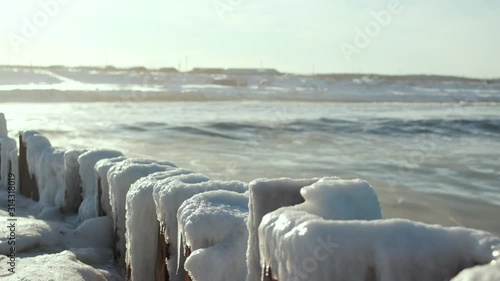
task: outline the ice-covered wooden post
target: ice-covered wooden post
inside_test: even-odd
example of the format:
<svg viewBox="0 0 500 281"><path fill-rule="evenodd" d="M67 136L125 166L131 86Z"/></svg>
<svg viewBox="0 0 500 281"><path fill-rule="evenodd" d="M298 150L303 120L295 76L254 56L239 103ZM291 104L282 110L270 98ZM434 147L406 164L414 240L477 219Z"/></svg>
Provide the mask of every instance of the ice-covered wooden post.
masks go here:
<svg viewBox="0 0 500 281"><path fill-rule="evenodd" d="M185 245L184 241L186 240L184 238L181 234L181 244L182 242L181 248L184 249L184 262L191 254L191 249L189 246ZM184 269L184 281L192 281L192 280L187 270Z"/></svg>
<svg viewBox="0 0 500 281"><path fill-rule="evenodd" d="M340 245L337 240L331 240L327 237L320 236L311 230L311 227L305 224L315 220L326 221L365 221L382 219L382 213L377 196L373 189L367 182L360 180L342 180L335 178L324 178L311 185L301 188L300 193L304 199L304 203L288 207L281 208L267 214L263 217L258 227L260 264L265 265L262 274L262 280L273 280L273 270L278 279L289 280L298 277L304 280L320 280L317 276L311 277L314 271L304 269L304 261L311 259L316 264L316 268L320 267L317 262L321 261L322 268L328 268L332 266L326 261L330 256ZM318 258L318 255L307 254L307 250L319 248L312 247L308 248L304 244L293 240L297 235L308 236L313 242L307 240L307 245L314 243L321 245L329 245L322 248L326 252L326 256ZM290 255L290 249L294 249L294 258L298 255L303 258L292 259ZM345 278L332 278L327 280L345 280ZM288 276L283 276L285 264ZM352 280L366 280L358 276ZM299 232L307 228L307 234ZM364 270L363 275L368 271ZM292 271L287 269L292 267Z"/></svg>
<svg viewBox="0 0 500 281"><path fill-rule="evenodd" d="M15 140L8 137L7 126L6 121L3 114L0 112L0 181L6 187L8 186L9 176L11 172L11 167L10 169L11 161L11 157L10 159L12 153L17 153L17 145Z"/></svg>
<svg viewBox="0 0 500 281"><path fill-rule="evenodd" d="M300 191L303 187L317 182L318 178L306 179L297 179L281 178L279 179L258 179L251 182L249 187L250 193L248 226L249 238L247 252L247 264L248 270L247 281L259 281L266 276L265 269L262 269L260 263L259 248L258 227L262 219L266 214L282 207L295 205L304 202L304 198L301 195Z"/></svg>
<svg viewBox="0 0 500 281"><path fill-rule="evenodd" d="M108 172L109 185L110 203L112 211L113 225L115 234L113 247L115 260L120 267L125 267L126 241L126 216L127 194L132 185L138 180L149 175L157 172L170 170L176 167L174 164L166 161L156 161L141 159L127 159L111 167ZM153 201L151 203L153 209L154 209Z"/></svg>
<svg viewBox="0 0 500 281"><path fill-rule="evenodd" d="M162 171L153 173L139 179L131 186L127 193L126 200L126 225L125 232L126 250L125 259L127 267L127 273L129 280L165 280L168 273L165 260L168 253L161 226L157 218L156 208L153 196L153 192L156 185L159 181L165 181L181 175L191 174L192 171L180 168L173 168ZM145 240L143 230L147 229L150 234L154 235Z"/></svg>
<svg viewBox="0 0 500 281"><path fill-rule="evenodd" d="M157 213L157 217L163 230L166 243L170 246L168 254L170 257L167 261L167 266L171 280L184 280L185 276L184 269L184 257L183 250L178 243L178 228L177 213L179 208L184 201L199 193L215 190L225 190L234 191L239 193L243 193L248 190L247 184L236 181L211 181L205 176L198 174L190 174L186 175L182 175L166 181L159 181L155 187L153 193Z"/></svg>
<svg viewBox="0 0 500 281"><path fill-rule="evenodd" d="M121 152L115 150L97 149L93 149L83 153L78 156L78 164L79 176L81 180L81 191L82 200L78 210L79 218L82 222L86 220L94 218L98 216L97 207L97 175L95 171L95 166L100 160L124 156Z"/></svg>
<svg viewBox="0 0 500 281"><path fill-rule="evenodd" d="M278 281L277 279L273 279L272 275L272 271L270 267L266 267L263 272L262 277L262 281Z"/></svg>
<svg viewBox="0 0 500 281"><path fill-rule="evenodd" d="M99 217L107 215L103 208L101 200L102 196L102 180L100 176L97 176L97 214Z"/></svg>
<svg viewBox="0 0 500 281"><path fill-rule="evenodd" d="M79 172L80 166L78 160L79 156L85 152L85 150L71 150L65 152L64 156L65 178L64 208L65 211L69 213L74 213L78 212L81 203L83 199L82 196L81 178Z"/></svg>
<svg viewBox="0 0 500 281"><path fill-rule="evenodd" d="M199 280L215 280L222 281L245 280L247 274L246 257L246 252L248 237L248 231L246 223L248 215L248 195L231 191L221 190L214 190L200 193L184 201L177 213L181 245L178 250L184 252L185 262L179 265L179 270L184 269L184 281Z"/></svg>
<svg viewBox="0 0 500 281"><path fill-rule="evenodd" d="M158 227L160 230L158 233L157 250L158 248L157 257L156 280L157 281L168 281L169 279L169 274L166 262L166 260L170 258L169 253L169 246L166 242L164 232L158 222Z"/></svg>
<svg viewBox="0 0 500 281"><path fill-rule="evenodd" d="M19 135L19 159L18 163L19 167L19 181L20 191L23 195L36 201L40 200L39 199L39 195L36 180L36 178L30 174L28 165L27 156L27 146L24 139L27 135L28 132L21 132ZM30 132L34 134L36 132Z"/></svg>
<svg viewBox="0 0 500 281"><path fill-rule="evenodd" d="M127 158L123 156L118 157L101 159L94 165L95 173L97 179L96 185L97 189L95 193L96 193L97 197L97 211L98 216L107 216L112 217L112 213L110 204L109 191L109 185L107 175L110 168L119 163L126 160Z"/></svg>

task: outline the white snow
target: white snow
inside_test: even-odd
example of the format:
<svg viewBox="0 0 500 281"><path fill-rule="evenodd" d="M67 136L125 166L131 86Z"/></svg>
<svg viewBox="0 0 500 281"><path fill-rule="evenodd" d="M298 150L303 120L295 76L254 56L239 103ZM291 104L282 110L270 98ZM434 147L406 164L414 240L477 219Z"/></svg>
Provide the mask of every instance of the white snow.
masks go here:
<svg viewBox="0 0 500 281"><path fill-rule="evenodd" d="M500 259L498 259L493 261L486 265L472 267L464 270L454 278L450 281L495 281L500 280ZM495 256L498 257L498 252L497 250Z"/></svg>
<svg viewBox="0 0 500 281"><path fill-rule="evenodd" d="M259 246L258 228L264 215L285 206L289 206L298 204L304 201L299 191L304 187L320 180L316 178L310 179L299 179L281 178L279 179L258 179L251 182L249 186L250 197L249 204L249 211L248 226L249 237L247 255L248 272L247 281L260 281L261 275L260 259L258 250Z"/></svg>
<svg viewBox="0 0 500 281"><path fill-rule="evenodd" d="M111 248L112 244L111 218L105 217L91 219L86 221L75 229L70 228L69 226L61 222L53 221L45 221L33 218L18 217L16 223L16 252L20 253L38 250L73 248ZM8 228L3 226L0 230L1 237L0 244L0 254L8 255L10 246L7 240L2 238L9 237Z"/></svg>
<svg viewBox="0 0 500 281"><path fill-rule="evenodd" d="M282 280L385 280L389 281L420 280L448 280L457 274L459 270L478 264L489 263L493 258L492 247L500 244L500 239L486 232L462 228L447 228L398 219L366 221L329 221L292 207L285 207L265 216L259 228L260 241L266 241L260 244L261 266L271 266L274 279Z"/></svg>
<svg viewBox="0 0 500 281"><path fill-rule="evenodd" d="M365 181L357 179L353 180L344 180L327 178L323 178L317 182L300 190L301 195L305 200L305 202L294 207L316 215L328 220L369 220L382 219L382 212L377 195L371 186Z"/></svg>
<svg viewBox="0 0 500 281"><path fill-rule="evenodd" d="M102 159L96 163L94 168L96 173L97 181L100 181L101 191L101 198L96 198L98 204L99 200L104 213L111 218L111 206L109 200L109 185L107 175L110 168L116 164L123 161L127 159L124 155L119 157ZM100 210L96 210L97 214ZM96 185L98 184L96 181Z"/></svg>
<svg viewBox="0 0 500 281"><path fill-rule="evenodd" d="M55 254L45 254L32 257L20 258L16 259L16 273L7 275L7 263L8 257L4 256L0 256L0 267L2 280L9 281L29 280L34 281L60 280L71 281L101 281L114 280L109 278L110 273L96 269L79 261L76 255L70 251L65 251Z"/></svg>
<svg viewBox="0 0 500 281"><path fill-rule="evenodd" d="M125 226L126 213L126 196L131 185L139 179L155 172L170 170L176 166L168 161L154 161L142 159L127 159L118 163L109 169L108 173L109 191L109 195L113 221L113 228L115 232L115 258L120 267L124 266L125 260L125 246L126 248L125 238L126 224Z"/></svg>
<svg viewBox="0 0 500 281"><path fill-rule="evenodd" d="M156 215L155 204L153 198L153 189L157 181L185 174L193 173L189 170L178 168L174 168L171 170L153 173L136 181L130 188L127 194L126 207L126 253L125 260L127 265L130 266L130 280L156 280L157 252L159 225Z"/></svg>
<svg viewBox="0 0 500 281"><path fill-rule="evenodd" d="M96 201L97 182L95 170L95 164L102 159L118 157L124 155L121 152L113 150L97 150L93 149L86 152L79 156L78 160L79 166L79 170L82 186L82 197L83 199L78 210L80 222L92 218L97 217L97 199Z"/></svg>
<svg viewBox="0 0 500 281"><path fill-rule="evenodd" d="M248 195L230 191L218 190L198 194L185 201L178 210L179 232L179 237L183 239L184 245L190 248L191 253L185 262L185 268L193 280L204 281L221 281L244 280L247 274L246 259L246 249L248 237L246 222L248 215ZM178 249L179 254L183 250L181 242ZM179 268L184 267L180 263Z"/></svg>
<svg viewBox="0 0 500 281"><path fill-rule="evenodd" d="M181 264L183 263L183 256L178 254L177 250L178 244L178 229L177 212L182 203L196 194L213 190L225 190L234 191L240 193L247 191L247 184L237 181L210 181L207 177L200 174L189 174L175 177L170 179L160 180L155 187L153 193L153 197L155 202L157 215L161 227L164 232L166 243L170 245L169 253L170 257L167 261L167 266L171 280L175 281L179 280L183 280L184 277L181 270L178 271L178 258Z"/></svg>

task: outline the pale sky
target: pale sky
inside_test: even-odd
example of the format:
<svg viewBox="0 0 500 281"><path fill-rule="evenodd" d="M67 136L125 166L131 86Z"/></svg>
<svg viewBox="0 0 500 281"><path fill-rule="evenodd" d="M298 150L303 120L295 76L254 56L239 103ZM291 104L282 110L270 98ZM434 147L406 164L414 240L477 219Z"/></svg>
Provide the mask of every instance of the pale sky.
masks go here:
<svg viewBox="0 0 500 281"><path fill-rule="evenodd" d="M74 66L111 64L117 66L176 67L188 57L188 67L257 67L261 65L287 72L303 73L350 72L396 74L440 74L479 77L500 77L500 0L383 0L139 0L19 0L0 0L0 64L49 65L61 64ZM363 33L368 41L354 42L358 30L372 30L371 36ZM376 22L373 13L381 11L392 16ZM389 10L388 5L398 5L399 9Z"/></svg>

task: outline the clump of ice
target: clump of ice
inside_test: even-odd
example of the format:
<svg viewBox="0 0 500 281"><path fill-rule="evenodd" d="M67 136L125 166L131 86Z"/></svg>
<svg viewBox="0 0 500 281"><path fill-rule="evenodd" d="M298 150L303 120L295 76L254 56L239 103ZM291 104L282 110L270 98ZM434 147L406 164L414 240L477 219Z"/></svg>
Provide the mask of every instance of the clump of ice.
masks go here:
<svg viewBox="0 0 500 281"><path fill-rule="evenodd" d="M179 235L183 240L185 246L189 247L192 252L185 262L185 268L193 280L216 281L244 280L247 274L246 259L246 249L248 237L246 222L248 214L248 195L234 192L217 190L198 194L185 201L178 210ZM179 253L183 248L179 242ZM180 263L179 268L184 267Z"/></svg>
<svg viewBox="0 0 500 281"><path fill-rule="evenodd" d="M450 281L493 281L500 280L500 258L493 261L486 265L478 266L466 269L461 272L454 278ZM499 257L498 251L494 252L496 257Z"/></svg>
<svg viewBox="0 0 500 281"><path fill-rule="evenodd" d="M271 266L274 279L283 280L385 280L389 281L412 280L450 280L461 269L480 264L485 264L492 260L492 247L500 244L500 240L489 233L463 228L447 228L398 219L365 221L329 221L304 211L291 207L280 209L265 216L259 228L259 235L261 242L260 253L262 258L261 265L264 267Z"/></svg>
<svg viewBox="0 0 500 281"><path fill-rule="evenodd" d="M282 254L287 254L286 249L283 249L283 252L278 252L277 246L281 244L283 237L296 227L307 221L312 220L319 219L319 217L310 213L292 208L284 207L266 214L263 218L261 223L257 230L260 241L256 249L260 264L259 265L260 272L254 273L254 276L261 275L267 267L273 268L273 273L280 268L282 262L287 262L287 256L279 256ZM294 274L295 270L289 266L286 270L290 270L290 274ZM289 280L284 278L281 280Z"/></svg>
<svg viewBox="0 0 500 281"><path fill-rule="evenodd" d="M153 173L136 181L130 188L127 194L126 207L126 264L130 266L130 280L156 280L157 252L159 225L156 215L155 204L153 198L153 191L154 187L158 181L166 179L180 175L193 173L189 170L180 168L176 168L171 170Z"/></svg>
<svg viewBox="0 0 500 281"><path fill-rule="evenodd" d="M329 220L369 220L382 219L382 212L377 195L371 186L365 181L359 179L351 180L346 180L323 178L317 182L300 190L301 195L305 199L304 203L295 207Z"/></svg>
<svg viewBox="0 0 500 281"><path fill-rule="evenodd" d="M96 193L97 199L97 204L99 204L99 199L102 208L102 212L107 216L111 217L111 206L109 200L109 185L107 175L108 172L111 167L127 159L125 156L119 156L121 157L110 158L99 160L95 165L96 179L97 177L96 187L100 184L101 190L100 199L97 191ZM97 208L96 213L99 213L99 208Z"/></svg>
<svg viewBox="0 0 500 281"><path fill-rule="evenodd" d="M125 223L126 213L126 197L131 185L139 179L155 172L170 170L177 167L173 164L166 161L154 161L142 159L126 159L110 168L108 172L109 194L111 210L113 221L113 226L115 233L115 240L116 244L115 251L115 257L120 267L124 266L125 260L125 235L126 227Z"/></svg>
<svg viewBox="0 0 500 281"><path fill-rule="evenodd" d="M292 206L303 202L304 200L299 191L305 186L310 185L320 180L316 178L308 179L299 179L281 178L279 179L258 179L251 182L249 186L249 215L247 229L248 227L249 237L247 255L248 272L247 281L260 281L261 275L260 259L258 250L259 246L258 228L264 215L285 206Z"/></svg>
<svg viewBox="0 0 500 281"><path fill-rule="evenodd" d="M164 233L166 243L170 245L169 253L170 258L167 262L167 266L171 280L183 280L182 270L178 268L179 258L182 265L184 256L178 254L177 248L178 246L178 229L177 212L182 203L194 195L204 192L214 190L227 190L242 193L247 192L247 184L237 181L210 181L206 176L199 174L190 174L186 175L181 175L173 178L158 181L153 192L153 196L156 207L157 216Z"/></svg>
<svg viewBox="0 0 500 281"><path fill-rule="evenodd" d="M82 197L83 199L78 210L80 222L88 219L97 217L97 207L96 192L97 188L96 184L97 182L95 170L95 164L102 159L118 157L124 155L121 152L113 150L90 150L80 155L78 159L79 167L79 173L82 185Z"/></svg>

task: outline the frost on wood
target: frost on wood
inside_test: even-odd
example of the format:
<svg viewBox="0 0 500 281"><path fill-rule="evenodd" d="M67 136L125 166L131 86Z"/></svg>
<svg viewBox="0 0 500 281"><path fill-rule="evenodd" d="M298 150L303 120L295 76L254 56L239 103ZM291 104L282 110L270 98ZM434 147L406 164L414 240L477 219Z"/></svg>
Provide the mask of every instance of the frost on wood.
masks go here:
<svg viewBox="0 0 500 281"><path fill-rule="evenodd" d="M88 219L97 217L97 198L96 192L97 188L96 183L96 175L94 167L97 162L102 159L118 157L124 155L121 152L113 150L89 150L78 157L79 168L79 172L82 184L82 197L83 199L78 210L80 222Z"/></svg>
<svg viewBox="0 0 500 281"><path fill-rule="evenodd" d="M159 231L159 224L156 215L155 204L153 198L153 189L155 185L159 180L163 180L180 175L193 173L191 171L180 168L153 173L136 181L130 188L127 194L126 207L126 263L130 268L129 276L130 280L156 280L157 254L158 236L156 235Z"/></svg>
<svg viewBox="0 0 500 281"><path fill-rule="evenodd" d="M193 280L218 281L244 280L247 274L246 263L246 248L248 237L246 222L248 215L248 195L229 191L218 190L198 194L185 201L179 209L178 214L180 236L183 240L185 247L189 247L191 253L185 262L185 268ZM178 251L182 252L183 248L180 243ZM184 265L179 264L179 269Z"/></svg>
<svg viewBox="0 0 500 281"><path fill-rule="evenodd" d="M206 176L199 174L189 174L175 177L175 178L158 181L153 192L156 208L157 216L164 231L165 240L170 246L170 258L167 262L167 265L171 280L181 280L184 278L182 269L177 266L179 262L183 264L183 256L179 254L177 250L178 246L178 229L177 212L182 203L186 200L199 193L214 190L227 190L242 193L247 192L247 184L237 181L211 181Z"/></svg>
<svg viewBox="0 0 500 281"><path fill-rule="evenodd" d="M126 227L125 223L126 215L126 196L131 185L139 179L155 172L170 170L177 167L173 164L166 161L155 161L140 159L126 159L110 168L108 172L109 194L111 210L111 214L113 219L113 228L115 232L115 258L120 266L124 266L125 262L125 233Z"/></svg>

